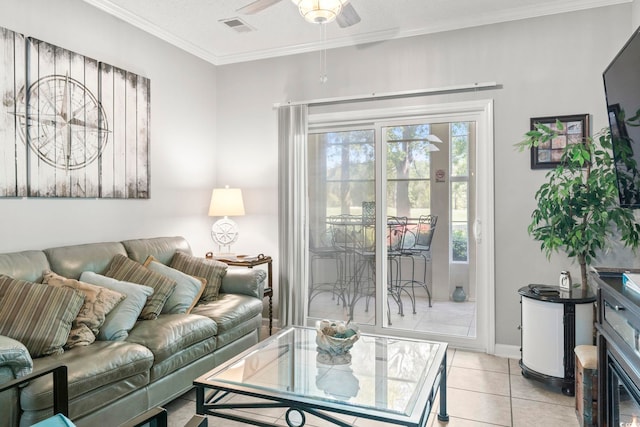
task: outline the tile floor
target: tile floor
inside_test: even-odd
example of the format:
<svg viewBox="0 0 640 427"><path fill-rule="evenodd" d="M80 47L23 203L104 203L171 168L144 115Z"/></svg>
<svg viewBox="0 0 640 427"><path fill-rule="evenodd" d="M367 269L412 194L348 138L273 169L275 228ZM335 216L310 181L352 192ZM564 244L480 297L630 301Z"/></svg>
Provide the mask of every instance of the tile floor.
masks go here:
<svg viewBox="0 0 640 427"><path fill-rule="evenodd" d="M497 357L479 353L450 349L448 355L448 412L451 418L448 423L439 422L436 417L437 403L427 425L433 427L512 426L516 427L535 426L553 427L557 426L570 427L579 425L574 409L574 398L565 396L556 389L522 377L517 360ZM176 427L184 425L195 412L195 392L192 390L165 406L169 413L169 426ZM256 410L252 417L270 423L285 426L284 418L284 410L276 409ZM363 419L342 416L347 423L360 427L381 426L382 424ZM217 418L210 418L209 425L235 427L243 424ZM318 418L308 418L306 425L312 427L322 427L330 425Z"/></svg>
<svg viewBox="0 0 640 427"><path fill-rule="evenodd" d="M398 306L393 300L389 299L391 328L429 332L445 333L456 336L476 336L476 304L472 301L461 302L445 301L431 301L433 306L429 307L426 295L417 294L415 304L417 314L413 314L411 302L405 294L402 299L404 316L398 314ZM339 304L332 294L327 292L315 296L310 307L309 313L310 317L333 319L348 319L347 310ZM369 303L369 311L366 310L366 298L360 298L354 306L354 322L360 324L371 324L375 322L374 315L375 299L371 299Z"/></svg>

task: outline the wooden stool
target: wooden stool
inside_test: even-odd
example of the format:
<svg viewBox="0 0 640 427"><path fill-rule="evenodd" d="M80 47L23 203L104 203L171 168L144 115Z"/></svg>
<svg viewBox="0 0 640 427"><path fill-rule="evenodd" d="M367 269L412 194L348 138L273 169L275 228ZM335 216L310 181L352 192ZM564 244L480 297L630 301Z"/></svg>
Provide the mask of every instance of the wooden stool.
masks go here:
<svg viewBox="0 0 640 427"><path fill-rule="evenodd" d="M597 386L598 382L597 359L597 347L590 345L578 345L574 350L576 359L575 368L575 379L576 383L575 390L575 403L576 413L581 427L587 427L596 426L597 420Z"/></svg>

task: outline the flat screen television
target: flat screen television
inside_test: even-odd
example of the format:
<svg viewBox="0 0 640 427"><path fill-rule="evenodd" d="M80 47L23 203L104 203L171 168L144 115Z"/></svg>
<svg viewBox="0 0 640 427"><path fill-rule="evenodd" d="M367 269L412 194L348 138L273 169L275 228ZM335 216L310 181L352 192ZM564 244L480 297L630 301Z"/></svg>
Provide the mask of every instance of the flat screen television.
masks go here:
<svg viewBox="0 0 640 427"><path fill-rule="evenodd" d="M640 160L640 124L637 113L640 109L640 27L634 33L608 66L603 73L609 123L612 139L620 203L621 207L640 208L640 174L638 167Z"/></svg>

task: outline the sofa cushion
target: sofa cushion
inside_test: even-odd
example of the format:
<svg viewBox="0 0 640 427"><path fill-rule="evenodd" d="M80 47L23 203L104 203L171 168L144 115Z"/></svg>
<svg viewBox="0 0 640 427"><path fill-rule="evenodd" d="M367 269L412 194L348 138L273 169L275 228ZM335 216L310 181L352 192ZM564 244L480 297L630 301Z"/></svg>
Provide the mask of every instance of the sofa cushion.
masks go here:
<svg viewBox="0 0 640 427"><path fill-rule="evenodd" d="M49 263L44 252L32 250L20 252L0 254L0 273L12 277L16 279L20 279L38 283L42 281L42 274L44 270L50 269Z"/></svg>
<svg viewBox="0 0 640 427"><path fill-rule="evenodd" d="M206 286L206 279L194 277L180 271L172 268L157 261L153 256L149 256L143 265L153 271L176 281L176 287L173 293L167 300L162 310L163 314L172 314L189 313L199 300Z"/></svg>
<svg viewBox="0 0 640 427"><path fill-rule="evenodd" d="M220 293L225 293L242 294L255 297L255 298L262 299L264 295L264 288L266 284L267 273L261 269L233 268L235 269L229 269L223 279L222 284L220 289Z"/></svg>
<svg viewBox="0 0 640 427"><path fill-rule="evenodd" d="M116 254L127 255L123 245L118 242L103 242L50 248L44 251L50 263L50 269L64 277L78 279L83 271L90 271L103 274Z"/></svg>
<svg viewBox="0 0 640 427"><path fill-rule="evenodd" d="M67 340L72 324L84 302L84 295L77 291L66 288L58 288L26 281L13 279L7 276L0 276L0 334L13 338L23 343L29 351L32 357L36 357L63 352L63 347Z"/></svg>
<svg viewBox="0 0 640 427"><path fill-rule="evenodd" d="M196 314L208 317L216 322L219 335L230 330L262 313L263 306L262 301L256 298L239 294L220 294L218 300L205 303L200 303L192 310L192 314Z"/></svg>
<svg viewBox="0 0 640 427"><path fill-rule="evenodd" d="M84 272L80 277L81 281L104 287L121 293L126 295L126 298L117 305L112 311L108 313L103 324L98 333L97 340L119 341L126 339L129 331L133 328L149 296L153 293L153 289L149 287L114 279L91 272Z"/></svg>
<svg viewBox="0 0 640 427"><path fill-rule="evenodd" d="M106 341L102 342L97 341L91 345L75 347L61 354L34 360L34 370L46 369L60 363L68 367L68 390L71 416L75 418L74 400L83 398L101 389L107 392L109 398L104 397L100 400L93 400L93 408L102 406L110 401L117 400L127 393L135 390L148 382L148 374L153 362L153 354L145 347L134 343ZM45 376L32 381L22 390L20 402L23 410L33 411L50 408L53 402L52 395L52 376ZM125 387L113 387L124 381L131 382ZM147 379L140 385L140 376Z"/></svg>
<svg viewBox="0 0 640 427"><path fill-rule="evenodd" d="M77 345L88 345L94 342L100 328L104 324L106 316L116 305L126 298L125 294L103 287L98 286L72 279L65 278L51 271L48 271L43 274L43 283L57 287L65 287L77 290L83 293L85 297L84 303L73 323L72 328L66 343L66 348L71 348Z"/></svg>
<svg viewBox="0 0 640 427"><path fill-rule="evenodd" d="M169 264L176 251L180 251L188 254L192 254L190 246L186 239L180 236L164 237L137 239L123 241L122 243L125 248L129 258L140 263L144 263L148 256L152 256L161 263L166 265Z"/></svg>
<svg viewBox="0 0 640 427"><path fill-rule="evenodd" d="M129 334L127 341L143 345L154 354L154 364L160 363L174 354L199 342L215 337L217 330L217 326L215 322L207 317L190 314L163 314L153 322L139 321Z"/></svg>
<svg viewBox="0 0 640 427"><path fill-rule="evenodd" d="M173 257L169 266L189 275L205 278L207 282L206 286L201 298L202 301L215 301L218 295L222 280L226 273L227 269L227 265L219 261L191 256L178 250Z"/></svg>
<svg viewBox="0 0 640 427"><path fill-rule="evenodd" d="M160 314L166 301L173 292L176 286L175 280L170 279L160 274L154 272L146 268L141 264L122 255L116 255L113 259L105 275L118 280L131 282L152 287L154 290L153 294L148 298L140 316L141 319L148 320L153 320Z"/></svg>

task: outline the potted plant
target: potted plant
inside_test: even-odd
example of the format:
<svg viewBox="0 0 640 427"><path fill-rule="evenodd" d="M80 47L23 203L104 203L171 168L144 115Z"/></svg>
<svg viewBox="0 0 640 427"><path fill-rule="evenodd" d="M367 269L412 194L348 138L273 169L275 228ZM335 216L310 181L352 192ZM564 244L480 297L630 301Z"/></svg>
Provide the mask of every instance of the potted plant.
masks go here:
<svg viewBox="0 0 640 427"><path fill-rule="evenodd" d="M625 246L636 249L640 242L640 226L635 220L632 210L619 207L618 194L614 159L611 153L612 143L611 134L607 128L592 137L584 137L578 143L566 145L560 163L546 174L547 181L535 193L537 208L533 211L528 231L533 238L541 242L541 249L549 259L553 252L564 251L568 257L578 261L580 268L582 289L587 290L587 267L600 251L608 247L609 238L617 235ZM563 123L557 120L555 128L539 123L525 135L525 139L516 145L521 151L550 141L565 131Z"/></svg>

